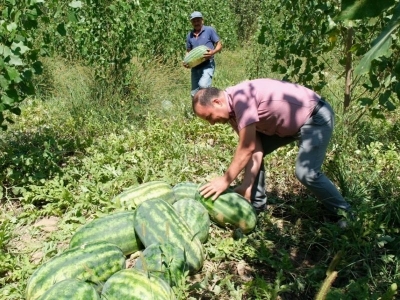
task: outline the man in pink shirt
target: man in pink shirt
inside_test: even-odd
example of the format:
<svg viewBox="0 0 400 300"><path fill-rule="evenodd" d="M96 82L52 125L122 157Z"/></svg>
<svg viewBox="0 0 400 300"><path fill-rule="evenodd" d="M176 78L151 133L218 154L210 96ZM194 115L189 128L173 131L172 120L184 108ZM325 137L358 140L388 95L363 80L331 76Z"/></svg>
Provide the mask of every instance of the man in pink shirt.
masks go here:
<svg viewBox="0 0 400 300"><path fill-rule="evenodd" d="M214 200L223 193L244 168L243 182L234 190L250 201L255 209L259 211L265 209L267 198L265 190L265 173L263 157L280 147L299 140L299 152L297 157L295 173L298 180L310 190L330 211L337 213L338 209L349 211L350 207L334 185L321 171L328 144L332 135L334 123L334 114L331 106L317 94L304 86L282 81L270 79L257 79L240 83L223 91L213 87L200 90L194 96L192 105L194 111L197 116L207 121L212 125L216 123L229 123L239 135L239 142L232 161L224 175L215 179L203 186L200 191L203 196L210 197Z"/></svg>

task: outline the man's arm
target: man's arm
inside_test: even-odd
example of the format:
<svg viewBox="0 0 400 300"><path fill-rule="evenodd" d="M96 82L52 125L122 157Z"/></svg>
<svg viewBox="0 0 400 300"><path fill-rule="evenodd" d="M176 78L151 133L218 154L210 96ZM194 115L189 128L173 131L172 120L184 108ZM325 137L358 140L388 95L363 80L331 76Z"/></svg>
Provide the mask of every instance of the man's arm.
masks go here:
<svg viewBox="0 0 400 300"><path fill-rule="evenodd" d="M209 59L214 55L222 50L222 45L221 41L218 41L215 45L215 49L211 50L211 48L206 54L202 55L207 59Z"/></svg>
<svg viewBox="0 0 400 300"><path fill-rule="evenodd" d="M252 157L257 145L256 138L256 127L254 123L245 127L239 131L239 143L237 147L232 161L229 167L223 176L214 179L210 182L203 186L200 191L203 196L207 198L213 195L212 199L214 200L223 192L228 188L230 184L248 164Z"/></svg>
<svg viewBox="0 0 400 300"><path fill-rule="evenodd" d="M245 168L243 181L240 185L235 188L235 191L243 196L249 201L251 201L251 191L263 160L263 150L261 142L258 136L256 136L256 147L253 153L252 157L247 164Z"/></svg>

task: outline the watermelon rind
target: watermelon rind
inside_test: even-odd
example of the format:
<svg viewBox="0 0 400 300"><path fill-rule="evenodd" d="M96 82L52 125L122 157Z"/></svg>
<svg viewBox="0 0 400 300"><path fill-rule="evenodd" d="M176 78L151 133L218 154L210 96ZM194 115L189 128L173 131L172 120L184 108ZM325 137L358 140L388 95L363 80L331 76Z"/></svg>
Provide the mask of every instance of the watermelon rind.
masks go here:
<svg viewBox="0 0 400 300"><path fill-rule="evenodd" d="M195 199L196 191L197 193L199 186L200 188L200 184L192 182L180 182L176 184L172 187L175 197L176 201L178 201L182 199L190 198L191 199Z"/></svg>
<svg viewBox="0 0 400 300"><path fill-rule="evenodd" d="M124 255L128 255L144 248L134 229L134 211L123 211L121 212L117 212L106 215L93 220L79 228L70 240L70 248L81 246L81 245L93 242L103 241L112 243L116 245L123 251Z"/></svg>
<svg viewBox="0 0 400 300"><path fill-rule="evenodd" d="M111 201L117 208L130 209L134 209L142 203L150 199L158 198L163 200L172 205L176 200L171 185L163 181L159 180L157 181L152 181L129 187L121 193L114 197Z"/></svg>
<svg viewBox="0 0 400 300"><path fill-rule="evenodd" d="M77 247L71 248L52 258L37 268L29 278L26 289L26 300L34 300L38 298L54 284L63 280L73 278L90 282L96 284L100 284L106 281L111 275L120 270L125 268L125 257L121 249L113 244L105 242L95 242Z"/></svg>
<svg viewBox="0 0 400 300"><path fill-rule="evenodd" d="M184 251L182 249L171 243L156 243L149 246L140 254L135 263L134 268L147 272L162 279L171 286L177 286L180 281L185 277L188 270L188 267L186 263Z"/></svg>
<svg viewBox="0 0 400 300"><path fill-rule="evenodd" d="M152 275L137 269L124 269L112 275L104 284L101 294L101 299L114 300L168 300L175 300L176 298L170 286L160 278L152 276Z"/></svg>
<svg viewBox="0 0 400 300"><path fill-rule="evenodd" d="M232 227L235 229L239 228L245 235L253 231L257 223L257 215L255 210L251 204L246 198L235 192L230 187L214 200L210 197L206 198L198 192L196 194L196 200L202 203L207 210L210 216L210 219L220 226L223 227Z"/></svg>
<svg viewBox="0 0 400 300"><path fill-rule="evenodd" d="M66 279L55 284L46 291L43 295L38 298L38 300L69 300L73 299L96 300L100 300L100 296L92 285L92 284L80 280L74 279Z"/></svg>
<svg viewBox="0 0 400 300"><path fill-rule="evenodd" d="M194 48L188 53L186 55L184 58L184 64L191 68L198 66L206 60L206 58L204 58L204 54L206 54L209 49L209 48L203 45L201 45Z"/></svg>
<svg viewBox="0 0 400 300"><path fill-rule="evenodd" d="M196 273L202 266L204 262L204 251L203 246L198 237L193 235L192 231L183 219L178 214L173 207L162 199L152 199L142 203L136 210L135 215L134 227L136 232L144 246L147 247L155 243L164 243L169 242L184 250L186 260L190 274Z"/></svg>
<svg viewBox="0 0 400 300"><path fill-rule="evenodd" d="M193 199L189 198L183 198L174 203L173 206L174 208L185 222L188 224L194 235L198 237L201 242L204 243L207 241L209 235L209 231L211 223L209 214L206 208L199 202Z"/></svg>

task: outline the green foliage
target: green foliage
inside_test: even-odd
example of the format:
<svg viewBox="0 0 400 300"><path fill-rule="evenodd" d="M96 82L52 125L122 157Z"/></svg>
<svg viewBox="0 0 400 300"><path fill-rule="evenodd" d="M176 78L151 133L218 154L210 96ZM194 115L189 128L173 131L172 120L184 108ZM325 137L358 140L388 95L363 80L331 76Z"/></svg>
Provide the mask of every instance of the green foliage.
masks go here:
<svg viewBox="0 0 400 300"><path fill-rule="evenodd" d="M27 96L34 94L34 87L32 81L33 75L41 73L41 64L39 60L39 49L35 48L34 43L34 32L38 25L38 19L42 12L38 3L42 1L25 1L6 0L0 7L1 12L0 29L0 126L3 130L7 128L5 121L12 123L12 119L3 114L7 111L20 116L19 103L23 101Z"/></svg>
<svg viewBox="0 0 400 300"><path fill-rule="evenodd" d="M359 102L354 104L364 106L364 112L368 112L374 117L383 117L383 110L393 111L396 107L399 93L397 63L400 51L397 38L392 43L392 37L397 30L399 22L399 6L388 5L382 6L377 17L364 21L337 21L344 17L340 15L340 3L336 1L312 1L295 0L285 1L283 6L275 1L265 1L263 8L258 30L256 37L259 44L254 51L254 64L250 65L250 72L252 77L268 76L269 71L286 80L301 83L317 91L329 85L332 77L341 78L346 70L350 72L351 65L346 65L345 57L347 53L338 48L346 43L347 33L350 28L355 28L355 35L350 50L353 57L353 63L357 64L354 81L345 82L351 87L350 97ZM368 73L369 78L363 78L359 76ZM358 5L363 1L357 1L355 9L359 9ZM340 57L334 61L329 60L334 56ZM340 18L336 19L339 14Z"/></svg>
<svg viewBox="0 0 400 300"><path fill-rule="evenodd" d="M94 216L107 214L113 210L110 200L128 186L153 180L164 180L172 185L185 181L202 183L223 173L229 164L238 139L228 126L211 126L193 116L189 96L189 73L179 65L149 63L141 58L132 59L126 66L126 73L115 77L121 85L110 87L95 80L93 75L97 66L83 67L87 62L73 50L71 38L71 62L56 58L44 60L47 77L36 83L46 94L25 102L18 122L0 134L1 215L0 220L0 299L23 299L27 280L39 262L44 262L64 249L76 229ZM189 279L180 281L175 288L181 299L278 299L313 299L326 276L326 271L335 254L342 250L343 256L335 268L338 274L325 299L366 299L391 298L395 292L393 283L399 283L399 226L400 144L398 111L380 111L385 120L374 119L366 114L361 120L357 118L366 106L356 104L343 116L337 108L337 122L333 138L323 170L338 186L357 212L356 220L345 230L339 229L311 194L299 185L293 173L293 165L297 151L295 144L280 149L266 158L269 210L259 216L256 230L250 235L239 235L212 225L209 239L205 246L207 257L202 271ZM215 81L216 86L225 87L250 77L244 70L246 64L262 73L270 69L270 61L264 61L262 56L253 57L249 49L226 50L216 57L218 65ZM341 92L340 78L329 73L329 83L321 91L336 107L340 105L334 95ZM32 225L47 215L58 218L56 231L48 232ZM274 46L274 34L280 32L280 27L274 25L270 38L265 34L268 45L257 45L258 54ZM72 7L63 3L54 18L61 17L64 8L80 14L85 7ZM339 66L337 52L328 52L322 58L332 65ZM54 30L52 38L63 39L70 33L68 25L64 38ZM360 43L359 54L366 53L368 46ZM247 58L260 58L260 65L252 64ZM102 90L101 97L93 97L92 90ZM374 61L371 65L381 71L380 62ZM46 12L54 2L44 2ZM378 20L375 24L378 31L384 24ZM183 18L189 31L186 11ZM212 17L205 13L206 22ZM374 101L372 108L380 109ZM244 261L247 268L240 268ZM281 18L289 17L282 13Z"/></svg>
<svg viewBox="0 0 400 300"><path fill-rule="evenodd" d="M352 20L361 19L369 17L376 17L383 11L391 6L395 4L396 0L391 0L382 2L378 2L373 0L343 0L341 4L341 12L337 18L339 20Z"/></svg>

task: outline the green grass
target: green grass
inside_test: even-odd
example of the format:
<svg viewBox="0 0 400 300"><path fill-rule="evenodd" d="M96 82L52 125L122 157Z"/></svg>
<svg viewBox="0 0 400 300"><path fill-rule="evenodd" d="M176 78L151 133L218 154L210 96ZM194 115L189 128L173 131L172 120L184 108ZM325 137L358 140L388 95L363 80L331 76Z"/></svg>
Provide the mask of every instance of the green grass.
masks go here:
<svg viewBox="0 0 400 300"><path fill-rule="evenodd" d="M58 59L45 61L46 75L37 82L41 95L24 103L22 115L8 131L0 133L0 162L2 189L0 220L0 299L23 299L27 279L36 267L67 247L68 241L77 228L96 216L111 212L110 199L128 186L154 180L164 180L172 185L184 181L204 182L222 173L228 167L238 139L228 126L211 126L193 116L189 94L191 73L179 64L144 66L138 61L132 61L130 81L117 91L111 91L94 81L90 69L65 63ZM343 254L335 269L339 273L325 299L377 299L386 293L393 283L399 284L399 232L400 140L398 111L388 115L386 120L374 120L366 116L352 126L347 125L355 113L341 115L340 100L331 91L339 94L343 82L333 77L329 88L323 92L337 110L337 123L324 168L358 212L357 222L344 232L324 217L324 209L295 179L293 169L296 152L296 145L281 148L266 159L270 209L260 216L256 231L241 239L234 239L231 232L213 225L209 241L205 244L207 259L202 271L181 284L178 289L182 299L309 299L313 299L321 287L332 259L340 250ZM238 51L224 51L218 55L214 85L223 88L247 79L248 52L243 49ZM57 218L57 231L46 231L32 225L49 217Z"/></svg>

